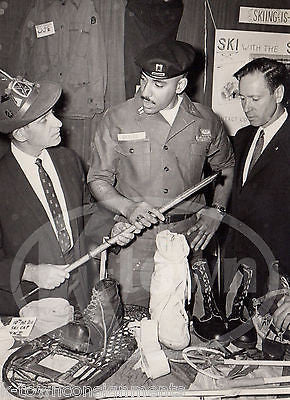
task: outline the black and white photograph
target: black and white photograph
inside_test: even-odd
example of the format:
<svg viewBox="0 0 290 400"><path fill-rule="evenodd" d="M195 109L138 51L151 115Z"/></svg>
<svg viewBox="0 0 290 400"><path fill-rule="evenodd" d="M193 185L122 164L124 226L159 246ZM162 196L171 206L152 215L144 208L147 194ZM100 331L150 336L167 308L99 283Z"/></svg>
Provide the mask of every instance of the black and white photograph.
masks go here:
<svg viewBox="0 0 290 400"><path fill-rule="evenodd" d="M0 0L0 394L0 400L132 399L255 400L290 399L290 135L290 0Z"/></svg>

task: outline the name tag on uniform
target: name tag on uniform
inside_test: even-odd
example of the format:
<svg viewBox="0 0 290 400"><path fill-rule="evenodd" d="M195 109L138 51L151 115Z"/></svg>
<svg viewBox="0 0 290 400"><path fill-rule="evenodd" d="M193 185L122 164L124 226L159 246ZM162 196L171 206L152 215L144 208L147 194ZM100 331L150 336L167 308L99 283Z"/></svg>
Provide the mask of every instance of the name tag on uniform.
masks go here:
<svg viewBox="0 0 290 400"><path fill-rule="evenodd" d="M146 133L145 131L142 131L138 132L128 133L122 134L118 134L118 141L129 141L142 140L146 139Z"/></svg>
<svg viewBox="0 0 290 400"><path fill-rule="evenodd" d="M55 34L54 24L53 21L51 21L49 22L37 25L35 25L36 34L37 38L45 37L51 35Z"/></svg>

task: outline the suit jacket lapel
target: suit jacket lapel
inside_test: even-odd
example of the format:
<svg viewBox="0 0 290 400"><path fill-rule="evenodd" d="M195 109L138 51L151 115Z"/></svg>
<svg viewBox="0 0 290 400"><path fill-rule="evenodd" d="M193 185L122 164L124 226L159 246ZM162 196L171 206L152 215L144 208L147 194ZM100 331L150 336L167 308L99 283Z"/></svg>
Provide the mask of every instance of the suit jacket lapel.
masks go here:
<svg viewBox="0 0 290 400"><path fill-rule="evenodd" d="M14 189L25 204L27 208L31 210L31 212L35 219L39 221L39 226L45 226L45 229L49 230L51 234L55 235L53 231L48 223L48 218L46 213L42 205L18 163L11 152L7 156L7 171L10 175L13 183Z"/></svg>
<svg viewBox="0 0 290 400"><path fill-rule="evenodd" d="M237 160L236 159L237 166L236 164L237 177L238 185L238 189L241 190L243 186L243 173L247 156L257 129L256 128L252 128L246 135L244 135L242 143L240 143L238 147L241 151Z"/></svg>
<svg viewBox="0 0 290 400"><path fill-rule="evenodd" d="M64 155L52 148L47 149L52 159L60 181L63 190L70 219L70 223L74 241L74 253L75 259L79 258L82 254L82 247L80 239L81 234L78 223L79 217L83 217L82 210L79 197L76 193L75 183L74 179L76 175L68 173L68 161L64 153ZM88 303L87 280L87 272L85 268L78 268L75 272L75 276L77 277L79 283L74 290L75 295L79 304L84 308Z"/></svg>
<svg viewBox="0 0 290 400"><path fill-rule="evenodd" d="M271 163L272 159L276 156L276 152L283 146L284 139L285 135L289 135L289 116L282 126L269 143L259 158L249 174L247 180L249 180L253 179L260 170L264 168L267 164Z"/></svg>
<svg viewBox="0 0 290 400"><path fill-rule="evenodd" d="M80 210L76 210L80 205L75 195L74 184L71 179L72 175L68 172L67 167L67 163L65 157L61 157L55 153L53 148L47 149L52 160L58 175L64 195L68 212L70 216L70 222L74 240L75 243L78 240L79 232L78 233L77 219L71 216L72 213L74 216L76 211L79 215Z"/></svg>

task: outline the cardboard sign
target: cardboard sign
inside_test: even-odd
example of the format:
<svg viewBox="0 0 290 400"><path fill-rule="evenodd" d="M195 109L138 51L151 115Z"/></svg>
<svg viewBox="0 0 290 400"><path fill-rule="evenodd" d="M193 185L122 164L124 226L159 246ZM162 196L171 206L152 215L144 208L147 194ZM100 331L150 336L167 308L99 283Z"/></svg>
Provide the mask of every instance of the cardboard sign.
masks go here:
<svg viewBox="0 0 290 400"><path fill-rule="evenodd" d="M37 38L45 37L51 35L55 34L54 24L53 21L51 21L49 22L37 25L35 25L36 34Z"/></svg>
<svg viewBox="0 0 290 400"><path fill-rule="evenodd" d="M12 336L17 337L28 337L31 332L36 320L36 317L13 317L9 325L9 331Z"/></svg>
<svg viewBox="0 0 290 400"><path fill-rule="evenodd" d="M290 9L283 9L265 8L249 7L245 7L241 6L239 16L239 23L263 24L272 25L283 25L290 26Z"/></svg>

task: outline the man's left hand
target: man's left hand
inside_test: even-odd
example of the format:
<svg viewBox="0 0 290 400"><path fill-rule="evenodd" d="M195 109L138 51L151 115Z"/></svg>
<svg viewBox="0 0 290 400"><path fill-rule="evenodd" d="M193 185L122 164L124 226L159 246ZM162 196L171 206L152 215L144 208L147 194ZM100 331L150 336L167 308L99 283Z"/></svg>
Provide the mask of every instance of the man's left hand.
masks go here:
<svg viewBox="0 0 290 400"><path fill-rule="evenodd" d="M221 222L223 217L217 209L213 208L204 208L197 212L196 217L197 215L197 220L194 226L190 228L187 232L187 236L189 236L196 231L196 235L193 240L189 238L190 246L194 251L198 251L199 249L204 250L210 241L217 230Z"/></svg>

